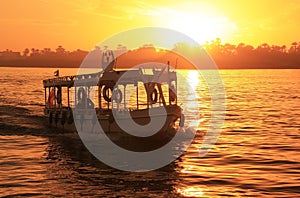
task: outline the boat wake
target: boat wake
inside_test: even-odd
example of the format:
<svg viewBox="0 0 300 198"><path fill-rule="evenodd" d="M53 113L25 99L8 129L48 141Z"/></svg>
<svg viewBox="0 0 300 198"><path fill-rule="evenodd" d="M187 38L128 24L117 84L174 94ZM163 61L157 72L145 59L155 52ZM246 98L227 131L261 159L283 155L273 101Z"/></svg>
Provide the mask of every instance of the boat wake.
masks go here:
<svg viewBox="0 0 300 198"><path fill-rule="evenodd" d="M54 131L54 129L48 127L44 117L32 111L27 108L17 106L3 105L1 106L0 107L0 135L31 135L46 136L53 135ZM55 133L60 133L60 131L55 130Z"/></svg>

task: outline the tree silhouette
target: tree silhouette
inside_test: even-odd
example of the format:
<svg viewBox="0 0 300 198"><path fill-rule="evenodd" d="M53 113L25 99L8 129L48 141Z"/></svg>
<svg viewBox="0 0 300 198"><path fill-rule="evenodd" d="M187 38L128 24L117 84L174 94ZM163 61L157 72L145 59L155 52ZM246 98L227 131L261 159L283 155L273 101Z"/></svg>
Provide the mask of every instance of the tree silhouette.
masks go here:
<svg viewBox="0 0 300 198"><path fill-rule="evenodd" d="M190 57L198 57L201 52L207 51L221 69L232 69L239 68L237 69L256 68L254 69L263 68L300 68L300 42L295 41L290 44L290 46L282 45L283 46L275 45L271 45L267 43L263 43L255 47L242 43L235 45L228 43L222 44L221 39L218 38L203 45L203 48L195 47L183 42L174 43L173 51L179 54L183 52ZM25 48L22 53L13 51L8 49L0 52L0 65L7 66L37 66L60 67L78 67L89 52L78 49L74 51L67 51L63 46L59 45L54 51L46 47L42 49L31 48ZM103 50L97 45L94 50L95 61L99 59L95 57L102 56L102 52L111 52L110 46L104 46ZM135 50L128 50L123 44L118 44L113 51L115 56ZM155 47L151 44L147 44L140 47L145 54L155 52ZM131 57L136 59L137 57Z"/></svg>
<svg viewBox="0 0 300 198"><path fill-rule="evenodd" d="M23 55L23 56L27 57L28 56L30 52L28 48L26 48L25 50L24 48Z"/></svg>
<svg viewBox="0 0 300 198"><path fill-rule="evenodd" d="M61 55L65 53L65 50L60 44L57 49L56 47L56 52L57 54L61 54Z"/></svg>

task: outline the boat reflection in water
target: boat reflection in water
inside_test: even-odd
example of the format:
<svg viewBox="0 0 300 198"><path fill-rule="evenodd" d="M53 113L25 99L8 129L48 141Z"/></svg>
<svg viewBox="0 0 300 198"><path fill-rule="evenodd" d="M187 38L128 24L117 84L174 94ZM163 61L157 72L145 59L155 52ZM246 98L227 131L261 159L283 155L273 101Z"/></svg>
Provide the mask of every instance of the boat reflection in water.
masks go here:
<svg viewBox="0 0 300 198"><path fill-rule="evenodd" d="M79 138L76 134L70 133L62 136L54 136L49 139L49 145L47 149L47 161L52 163L47 172L48 173L47 178L56 178L48 181L48 187L52 196L59 196L63 195L76 196L80 195L84 196L129 197L133 195L138 197L151 196L161 196L166 197L172 194L177 194L175 191L178 180L178 168L177 161L157 170L139 173L122 171L109 167L98 160L86 149Z"/></svg>

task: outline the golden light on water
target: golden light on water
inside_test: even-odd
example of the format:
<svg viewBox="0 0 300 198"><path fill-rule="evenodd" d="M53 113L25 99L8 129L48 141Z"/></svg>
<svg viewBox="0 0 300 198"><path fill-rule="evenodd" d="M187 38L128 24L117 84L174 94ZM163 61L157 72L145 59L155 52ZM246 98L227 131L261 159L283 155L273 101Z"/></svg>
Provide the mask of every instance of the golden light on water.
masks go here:
<svg viewBox="0 0 300 198"><path fill-rule="evenodd" d="M203 189L199 187L187 187L189 188L181 189L177 189L177 192L182 195L188 197L199 197L204 195Z"/></svg>
<svg viewBox="0 0 300 198"><path fill-rule="evenodd" d="M199 76L199 72L196 70L189 70L187 74L187 80L190 86L189 88L192 88L194 90L196 89L200 82Z"/></svg>
<svg viewBox="0 0 300 198"><path fill-rule="evenodd" d="M190 112L192 112L194 116L198 118L199 119L194 119L193 121L189 123L189 126L194 128L196 129L198 128L200 116L199 111L199 105L197 101L200 96L199 95L196 90L199 85L200 81L199 76L199 72L195 70L189 70L188 72L187 70L187 75L186 79L188 86L186 86L188 89L188 95L187 95L185 100L189 101L190 102L186 103L184 109L185 109Z"/></svg>

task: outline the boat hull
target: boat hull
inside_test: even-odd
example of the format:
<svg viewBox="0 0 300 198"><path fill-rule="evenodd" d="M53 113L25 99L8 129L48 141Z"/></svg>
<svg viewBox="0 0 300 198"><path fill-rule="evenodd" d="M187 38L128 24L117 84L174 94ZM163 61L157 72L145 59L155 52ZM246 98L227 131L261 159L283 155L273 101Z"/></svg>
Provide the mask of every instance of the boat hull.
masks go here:
<svg viewBox="0 0 300 198"><path fill-rule="evenodd" d="M101 135L105 134L111 141L127 150L138 151L148 151L157 149L169 142L174 136L176 132L175 127L175 122L181 117L181 108L176 105L170 105L168 106L154 107L150 109L136 110L127 112L117 111L116 112L91 109L73 109L63 110L59 113L55 113L50 110L45 109L45 113L51 125L57 127L62 128L66 131L75 131L80 135L97 134ZM156 129L151 129L151 134L149 131L143 130L143 126L145 126L151 122L160 123L164 121L160 127ZM132 121L137 124L130 126L130 131L119 126L128 125ZM124 115L129 112L130 118Z"/></svg>

